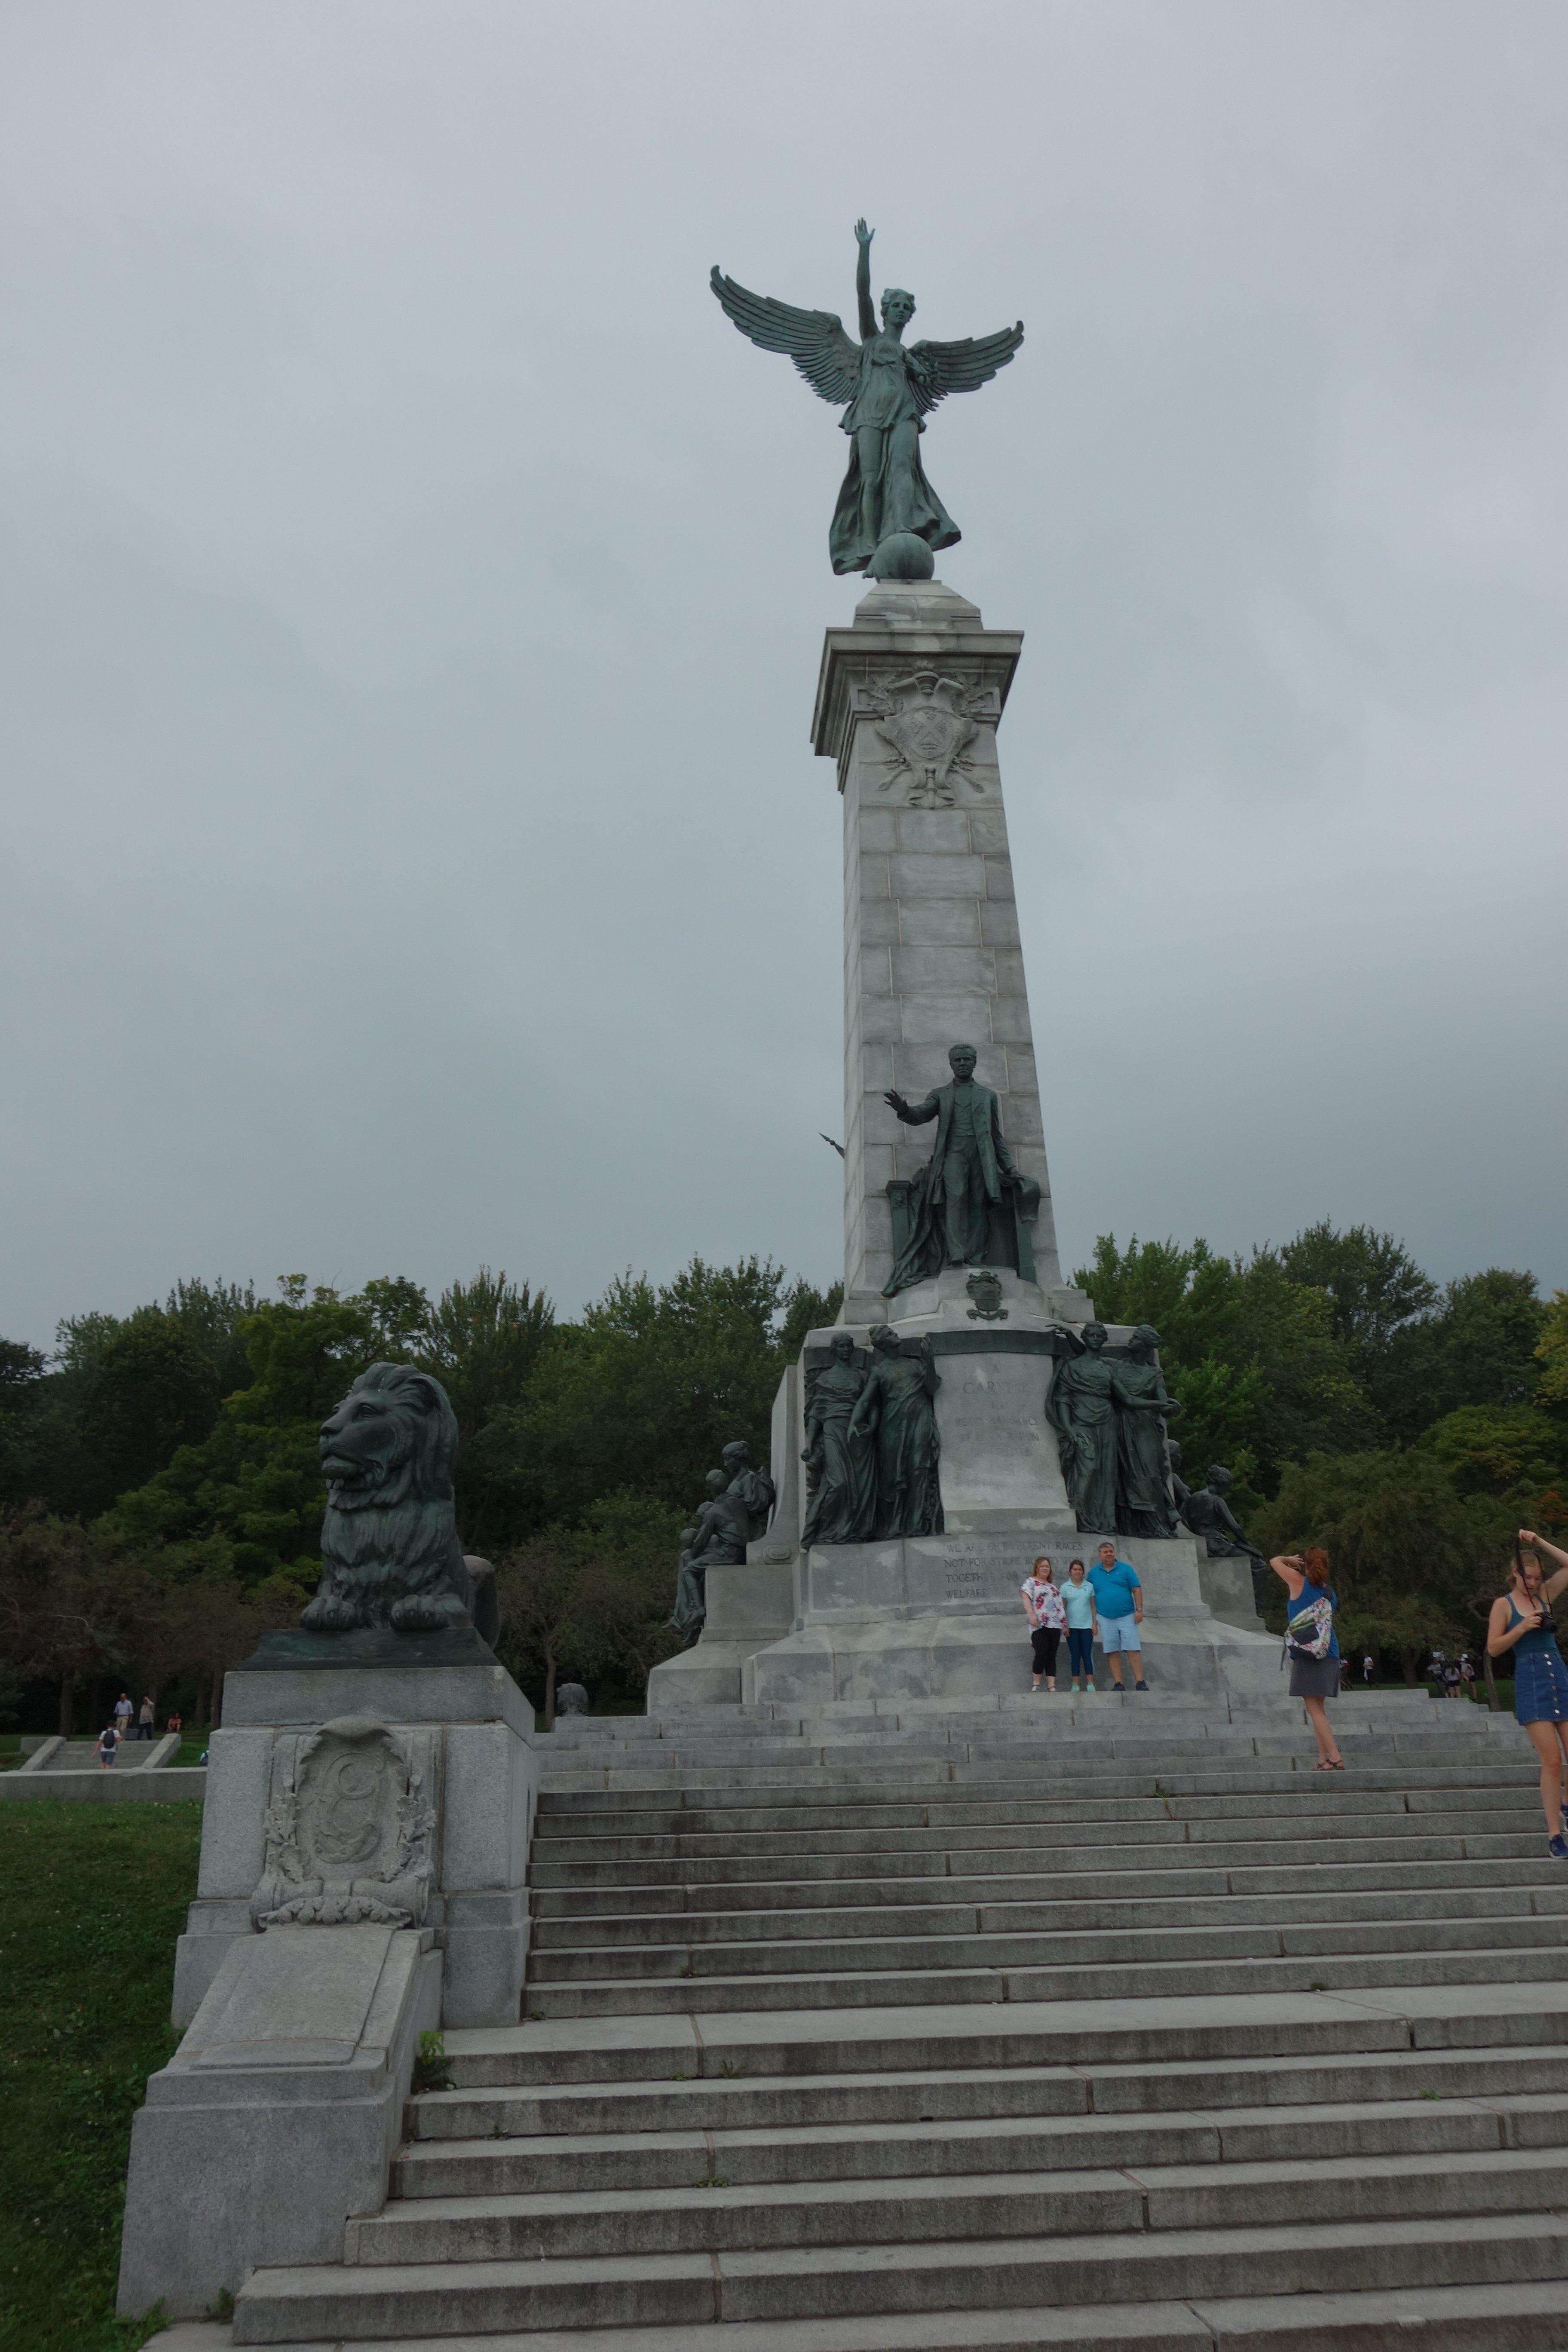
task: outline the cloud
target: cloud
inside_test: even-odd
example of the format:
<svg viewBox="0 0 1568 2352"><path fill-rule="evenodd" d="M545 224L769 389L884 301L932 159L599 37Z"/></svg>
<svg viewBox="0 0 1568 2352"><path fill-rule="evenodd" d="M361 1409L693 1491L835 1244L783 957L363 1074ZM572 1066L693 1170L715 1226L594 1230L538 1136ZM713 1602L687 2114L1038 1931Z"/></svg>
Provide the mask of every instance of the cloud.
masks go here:
<svg viewBox="0 0 1568 2352"><path fill-rule="evenodd" d="M5 774L0 1178L10 1244L0 1328L39 1341L62 1314L160 1295L181 1274L456 1276L487 1259L578 1303L616 1269L764 1250L826 1280L840 1257L841 999L838 808L806 739L822 629L853 609L824 551L844 451L833 412L727 326L705 286L710 263L794 301L851 311L856 215L873 219L879 279L912 285L928 334L1028 326L1016 365L931 421L926 463L965 535L941 572L1027 644L1000 740L1064 1254L1133 1226L1241 1248L1322 1214L1393 1226L1439 1275L1500 1260L1568 1283L1561 1225L1568 360L1554 288L1564 281L1567 31L1550 6L1162 5L873 11L397 5L103 5L0 24L0 772Z"/></svg>

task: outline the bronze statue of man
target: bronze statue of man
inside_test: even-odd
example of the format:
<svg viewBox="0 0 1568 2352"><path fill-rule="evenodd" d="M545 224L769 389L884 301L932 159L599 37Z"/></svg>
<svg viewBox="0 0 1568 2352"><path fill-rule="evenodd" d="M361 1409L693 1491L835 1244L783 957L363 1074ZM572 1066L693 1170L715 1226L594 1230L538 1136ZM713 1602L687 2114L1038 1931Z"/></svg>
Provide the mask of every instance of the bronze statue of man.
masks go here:
<svg viewBox="0 0 1568 2352"><path fill-rule="evenodd" d="M962 535L925 477L918 446L927 415L949 394L974 390L1009 362L1023 341L1023 322L984 338L905 346L901 337L916 308L912 294L894 287L882 294L880 326L871 301L869 250L874 233L863 219L856 223L858 344L847 335L837 314L801 310L751 292L713 267L710 287L732 322L760 348L787 353L820 398L847 404L840 426L851 438L850 458L830 529L830 556L835 573L868 572L878 577L931 577L931 551L953 545Z"/></svg>
<svg viewBox="0 0 1568 2352"><path fill-rule="evenodd" d="M1032 1191L1037 1202L1038 1186L1026 1187L1002 1132L998 1097L973 1077L978 1055L971 1045L956 1045L949 1052L953 1078L912 1106L894 1089L884 1097L906 1127L937 1121L931 1156L910 1192L911 1230L881 1295L891 1297L948 1266L983 1264L989 1244L988 1206L1002 1200L1005 1186Z"/></svg>

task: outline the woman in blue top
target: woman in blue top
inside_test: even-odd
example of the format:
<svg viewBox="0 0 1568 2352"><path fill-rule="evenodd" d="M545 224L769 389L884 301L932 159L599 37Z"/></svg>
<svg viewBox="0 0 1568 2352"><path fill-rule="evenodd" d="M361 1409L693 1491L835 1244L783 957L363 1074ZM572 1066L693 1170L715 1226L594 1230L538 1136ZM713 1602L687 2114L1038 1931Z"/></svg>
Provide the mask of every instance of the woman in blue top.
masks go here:
<svg viewBox="0 0 1568 2352"><path fill-rule="evenodd" d="M1568 1809L1563 1806L1563 1775L1568 1758L1568 1671L1558 1647L1551 1603L1568 1582L1568 1556L1533 1532L1521 1528L1517 1534L1510 1592L1493 1601L1489 1622L1488 1649L1492 1658L1513 1656L1516 1718L1526 1728L1541 1759L1540 1783L1552 1856L1568 1861ZM1543 1569L1542 1554L1556 1564L1549 1575Z"/></svg>
<svg viewBox="0 0 1568 2352"><path fill-rule="evenodd" d="M1312 1548L1304 1555L1275 1556L1268 1564L1285 1583L1289 1597L1288 1618L1297 1616L1321 1600L1329 1603L1330 1627L1328 1653L1319 1659L1292 1654L1289 1696L1302 1698L1319 1747L1318 1771L1343 1769L1342 1759L1328 1721L1325 1701L1340 1692L1340 1654L1332 1621L1337 1612L1337 1594L1328 1586L1329 1557L1322 1548Z"/></svg>

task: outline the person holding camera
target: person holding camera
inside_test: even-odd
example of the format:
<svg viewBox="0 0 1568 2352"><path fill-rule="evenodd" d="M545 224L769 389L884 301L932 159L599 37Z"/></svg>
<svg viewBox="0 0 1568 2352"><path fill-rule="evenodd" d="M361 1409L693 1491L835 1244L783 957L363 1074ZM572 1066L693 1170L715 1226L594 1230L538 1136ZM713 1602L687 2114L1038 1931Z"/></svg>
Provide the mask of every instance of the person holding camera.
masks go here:
<svg viewBox="0 0 1568 2352"><path fill-rule="evenodd" d="M1509 1592L1492 1602L1488 1629L1488 1650L1493 1660L1512 1657L1516 1718L1527 1730L1540 1759L1540 1785L1552 1857L1568 1862L1568 1806L1564 1806L1564 1772L1568 1766L1568 1669L1559 1649L1551 1603L1568 1583L1568 1556L1531 1529L1517 1530ZM1548 1573L1542 1559L1555 1563Z"/></svg>

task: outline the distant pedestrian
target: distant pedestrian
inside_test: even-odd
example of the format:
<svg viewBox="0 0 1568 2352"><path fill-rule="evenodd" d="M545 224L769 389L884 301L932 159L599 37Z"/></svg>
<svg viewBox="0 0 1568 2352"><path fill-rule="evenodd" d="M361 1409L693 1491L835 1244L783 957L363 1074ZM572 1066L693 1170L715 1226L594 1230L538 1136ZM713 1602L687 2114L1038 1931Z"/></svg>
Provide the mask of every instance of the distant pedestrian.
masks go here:
<svg viewBox="0 0 1568 2352"><path fill-rule="evenodd" d="M170 1714L166 1721L166 1734L178 1735L183 1732L183 1718L178 1711Z"/></svg>
<svg viewBox="0 0 1568 2352"><path fill-rule="evenodd" d="M132 1704L128 1693L122 1691L112 1710L116 1728L122 1738L129 1736L132 1718L134 1711Z"/></svg>
<svg viewBox="0 0 1568 2352"><path fill-rule="evenodd" d="M1568 1556L1530 1529L1518 1529L1509 1592L1493 1601L1489 1620L1488 1648L1492 1658L1513 1658L1516 1719L1526 1728L1540 1760L1540 1786L1552 1857L1568 1862L1568 1806L1564 1805L1563 1774L1568 1759L1568 1669L1559 1650L1551 1603L1568 1583ZM1547 1575L1542 1558L1554 1565Z"/></svg>
<svg viewBox="0 0 1568 2352"><path fill-rule="evenodd" d="M1136 1691L1146 1690L1142 1660L1140 1629L1143 1613L1143 1593L1135 1569L1119 1557L1114 1543L1100 1544L1096 1563L1089 1571L1098 1618L1098 1641L1117 1690L1123 1689L1123 1657L1131 1665Z"/></svg>
<svg viewBox="0 0 1568 2352"><path fill-rule="evenodd" d="M1473 1687L1477 1678L1477 1670L1474 1661L1469 1653L1463 1653L1459 1661L1459 1671L1466 1698L1473 1700L1474 1695Z"/></svg>
<svg viewBox="0 0 1568 2352"><path fill-rule="evenodd" d="M1326 1550L1314 1546L1305 1554L1273 1557L1268 1565L1286 1585L1289 1596L1286 1644L1290 1660L1289 1696L1302 1698L1319 1747L1318 1771L1343 1769L1342 1759L1328 1720L1325 1700L1339 1692L1339 1651L1333 1623L1338 1597L1328 1584L1329 1559Z"/></svg>
<svg viewBox="0 0 1568 2352"><path fill-rule="evenodd" d="M1047 1691L1055 1693L1057 1657L1062 1633L1067 1629L1067 1619L1061 1592L1055 1583L1053 1567L1048 1556L1036 1559L1030 1575L1020 1587L1031 1632L1033 1654L1032 1692L1039 1691L1043 1674Z"/></svg>
<svg viewBox="0 0 1568 2352"><path fill-rule="evenodd" d="M1371 1654L1365 1654L1363 1660L1363 1677L1364 1685L1371 1688L1375 1677L1375 1662Z"/></svg>
<svg viewBox="0 0 1568 2352"><path fill-rule="evenodd" d="M1350 1685L1352 1672L1352 1663L1349 1656L1342 1654L1339 1663L1339 1695L1343 1695Z"/></svg>
<svg viewBox="0 0 1568 2352"><path fill-rule="evenodd" d="M1447 1699L1458 1699L1461 1696L1462 1678L1460 1664L1457 1659L1450 1659L1446 1664L1443 1673L1444 1692Z"/></svg>
<svg viewBox="0 0 1568 2352"><path fill-rule="evenodd" d="M1068 1583L1060 1590L1068 1633L1071 1688L1076 1694L1081 1686L1086 1695L1094 1695L1096 1686L1093 1675L1093 1642L1099 1629L1093 1587L1088 1582L1084 1561L1075 1557L1069 1563Z"/></svg>
<svg viewBox="0 0 1568 2352"><path fill-rule="evenodd" d="M100 1735L98 1744L99 1767L103 1769L110 1769L114 1764L116 1749L120 1744L121 1735L111 1722Z"/></svg>
<svg viewBox="0 0 1568 2352"><path fill-rule="evenodd" d="M149 1695L144 1696L138 1714L137 1735L142 1741L150 1742L155 1738L155 1710L153 1697Z"/></svg>

